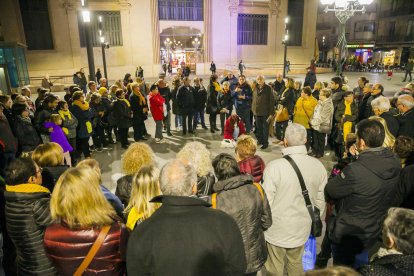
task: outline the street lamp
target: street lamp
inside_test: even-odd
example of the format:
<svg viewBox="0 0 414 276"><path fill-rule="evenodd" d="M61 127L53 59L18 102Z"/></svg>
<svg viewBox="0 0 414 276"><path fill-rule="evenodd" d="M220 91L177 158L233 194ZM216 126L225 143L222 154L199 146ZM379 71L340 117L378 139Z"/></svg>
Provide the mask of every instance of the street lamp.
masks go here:
<svg viewBox="0 0 414 276"><path fill-rule="evenodd" d="M197 36L192 42L192 44L196 50L197 52L199 45L200 47L201 42L198 38Z"/></svg>
<svg viewBox="0 0 414 276"><path fill-rule="evenodd" d="M89 81L91 81L95 79L95 69L94 62L93 47L91 31L91 19L90 12L88 9L88 4L87 0L81 0L82 10L82 15L85 33L85 37L87 53L88 62L89 74Z"/></svg>
<svg viewBox="0 0 414 276"><path fill-rule="evenodd" d="M334 12L340 23L339 35L338 40L336 46L339 50L338 60L337 65L337 75L339 76L342 72L342 68L346 60L347 52L347 43L345 35L345 31L346 23L356 12L366 13L366 6L371 4L374 0L320 0L321 4L326 6L324 10L326 13L330 11ZM343 62L342 59L342 54L343 56Z"/></svg>
<svg viewBox="0 0 414 276"><path fill-rule="evenodd" d="M283 38L282 43L284 46L284 55L283 72L283 78L287 77L286 76L287 55L287 45L289 38L289 32L287 27L289 22L289 17L286 17L285 20L285 29L284 40Z"/></svg>
<svg viewBox="0 0 414 276"><path fill-rule="evenodd" d="M107 43L105 43L105 38L103 35L103 24L102 17L101 15L98 17L99 21L99 32L101 47L102 52L102 56L104 71L104 75L106 79L108 79L107 75L107 71L106 58L105 48L109 48L109 44Z"/></svg>
<svg viewBox="0 0 414 276"><path fill-rule="evenodd" d="M323 36L322 39L322 63L326 62L325 61L325 36Z"/></svg>
<svg viewBox="0 0 414 276"><path fill-rule="evenodd" d="M164 44L167 50L167 55L169 63L171 62L170 50L173 43L174 42L169 39L171 38L167 38L164 40Z"/></svg>

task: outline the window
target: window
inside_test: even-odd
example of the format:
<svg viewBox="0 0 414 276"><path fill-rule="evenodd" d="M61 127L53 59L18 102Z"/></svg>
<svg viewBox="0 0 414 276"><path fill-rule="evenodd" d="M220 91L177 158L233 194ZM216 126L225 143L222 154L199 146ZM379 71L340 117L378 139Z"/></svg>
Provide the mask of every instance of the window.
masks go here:
<svg viewBox="0 0 414 276"><path fill-rule="evenodd" d="M191 21L203 21L203 0L158 0L159 20L169 20L174 21L172 20Z"/></svg>
<svg viewBox="0 0 414 276"><path fill-rule="evenodd" d="M97 47L101 45L99 34L99 16L102 16L102 21L103 35L105 38L105 42L108 42L110 46L123 46L121 23L120 11L91 11L91 30L93 46ZM81 14L78 14L78 22L80 41L81 47L85 47L86 45L85 33L83 20Z"/></svg>
<svg viewBox="0 0 414 276"><path fill-rule="evenodd" d="M410 41L414 40L414 20L409 20L408 23L406 31L406 35L405 39L406 41Z"/></svg>
<svg viewBox="0 0 414 276"><path fill-rule="evenodd" d="M288 27L289 33L289 41L288 45L293 46L301 46L302 44L303 21L304 9L304 0L289 0L288 3L288 9L289 23Z"/></svg>
<svg viewBox="0 0 414 276"><path fill-rule="evenodd" d="M238 45L267 45L268 23L268 15L254 14L238 14L238 24L237 41Z"/></svg>
<svg viewBox="0 0 414 276"><path fill-rule="evenodd" d="M46 50L53 49L53 42L50 23L48 8L48 0L19 0L21 16L22 18L25 36L27 45L29 50Z"/></svg>

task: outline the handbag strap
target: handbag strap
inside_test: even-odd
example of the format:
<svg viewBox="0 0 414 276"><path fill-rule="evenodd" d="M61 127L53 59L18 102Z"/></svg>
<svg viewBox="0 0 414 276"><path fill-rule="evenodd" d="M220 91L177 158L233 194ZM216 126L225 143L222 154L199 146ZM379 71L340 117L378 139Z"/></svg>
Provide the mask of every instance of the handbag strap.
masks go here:
<svg viewBox="0 0 414 276"><path fill-rule="evenodd" d="M289 155L286 155L282 157L284 158L290 163L298 177L302 192L303 197L305 201L309 214L313 222L315 221L315 216L311 201L310 202L309 193L307 189L302 175L298 167L294 161Z"/></svg>
<svg viewBox="0 0 414 276"><path fill-rule="evenodd" d="M102 228L98 236L82 263L81 264L73 275L76 276L81 276L90 264L103 243L111 227L112 226L108 225Z"/></svg>

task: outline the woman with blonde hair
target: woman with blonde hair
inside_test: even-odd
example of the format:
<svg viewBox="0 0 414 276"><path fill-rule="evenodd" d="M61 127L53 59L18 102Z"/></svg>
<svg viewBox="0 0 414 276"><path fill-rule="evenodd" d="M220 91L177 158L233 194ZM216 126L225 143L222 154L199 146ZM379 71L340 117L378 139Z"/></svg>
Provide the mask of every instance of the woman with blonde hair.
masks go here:
<svg viewBox="0 0 414 276"><path fill-rule="evenodd" d="M238 138L237 143L235 148L236 158L239 166L240 172L244 174L248 174L252 175L255 183L260 183L262 179L264 170L265 168L265 164L263 160L259 155L255 155L257 148L257 142L251 136L247 135L243 135Z"/></svg>
<svg viewBox="0 0 414 276"><path fill-rule="evenodd" d="M213 185L215 182L215 177L213 173L213 169L211 163L210 152L205 145L200 142L189 142L177 153L176 157L181 160L192 164L196 170L197 174L197 195L200 197L211 195L213 191Z"/></svg>
<svg viewBox="0 0 414 276"><path fill-rule="evenodd" d="M159 185L159 176L160 172L155 166L151 165L152 166L145 166L140 169L137 174L134 175L132 182L132 187L130 200L128 205L125 209L124 213L127 220L126 226L130 231L134 230L135 226L151 216L161 205L161 203L153 203L149 201L155 197L161 195L161 191Z"/></svg>
<svg viewBox="0 0 414 276"><path fill-rule="evenodd" d="M99 176L100 182L99 180L99 185L102 192L107 200L111 205L114 209L119 217L119 218L123 218L123 215L124 207L120 199L115 195L107 188L102 184L101 174L101 170L99 162L95 159L89 158L90 159L85 159L79 162L76 167L87 167L93 169Z"/></svg>
<svg viewBox="0 0 414 276"><path fill-rule="evenodd" d="M125 267L126 231L124 225L117 219L115 211L105 198L99 187L100 177L96 170L86 166L80 166L66 171L59 179L53 192L50 204L51 217L56 222L48 226L45 232L44 245L47 255L61 275L73 275L76 271L77 275L90 274L121 275L125 273ZM92 259L85 269L81 270L80 266L86 261L86 255L90 252L91 244L95 243L99 236L103 236L103 240L98 250Z"/></svg>
<svg viewBox="0 0 414 276"><path fill-rule="evenodd" d="M121 161L122 163L122 170L125 175L117 180L117 185L116 189L115 194L122 202L126 206L128 205L130 198L131 193L133 176L145 165L155 165L155 156L151 148L147 144L143 143L136 143L131 144L125 152Z"/></svg>
<svg viewBox="0 0 414 276"><path fill-rule="evenodd" d="M284 134L288 124L288 120L292 118L295 102L295 83L293 79L289 77L286 81L286 87L284 91L282 93L279 100L278 105L278 110L283 110L283 108L286 108L289 116L287 120L281 121L276 121L276 137L279 141L280 140L279 144L283 144Z"/></svg>
<svg viewBox="0 0 414 276"><path fill-rule="evenodd" d="M63 172L67 170L70 167L64 164L64 155L62 147L59 144L52 142L39 145L32 153L32 158L42 169L42 185L49 189L52 193L56 182Z"/></svg>
<svg viewBox="0 0 414 276"><path fill-rule="evenodd" d="M392 150L394 146L396 140L392 133L390 132L386 121L382 117L376 116L372 116L368 118L370 119L368 120L374 120L378 121L384 126L385 132L385 138L382 146L385 148L391 149Z"/></svg>
<svg viewBox="0 0 414 276"><path fill-rule="evenodd" d="M315 84L314 88L312 92L312 96L318 100L319 100L319 96L320 92L323 88L325 88L324 84L320 81L317 81Z"/></svg>

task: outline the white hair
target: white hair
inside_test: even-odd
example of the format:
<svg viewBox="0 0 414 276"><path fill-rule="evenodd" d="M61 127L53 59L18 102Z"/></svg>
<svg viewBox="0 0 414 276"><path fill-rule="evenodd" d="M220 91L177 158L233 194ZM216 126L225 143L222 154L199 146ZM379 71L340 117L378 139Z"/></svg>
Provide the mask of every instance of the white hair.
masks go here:
<svg viewBox="0 0 414 276"><path fill-rule="evenodd" d="M286 129L285 134L285 138L287 141L288 146L296 146L305 145L306 141L307 134L306 129L304 126L296 123L290 123Z"/></svg>
<svg viewBox="0 0 414 276"><path fill-rule="evenodd" d="M398 97L398 101L409 109L410 109L414 108L414 98L410 95L401 95Z"/></svg>
<svg viewBox="0 0 414 276"><path fill-rule="evenodd" d="M391 107L389 99L383 96L379 96L379 97L373 100L372 101L371 103L372 109L376 109L375 108L383 112L388 112Z"/></svg>
<svg viewBox="0 0 414 276"><path fill-rule="evenodd" d="M192 195L192 188L197 182L197 177L196 172L194 168L190 163L186 163L177 159L175 159L165 164L161 171L160 176L160 188L163 194L163 195L182 196L188 196Z"/></svg>

